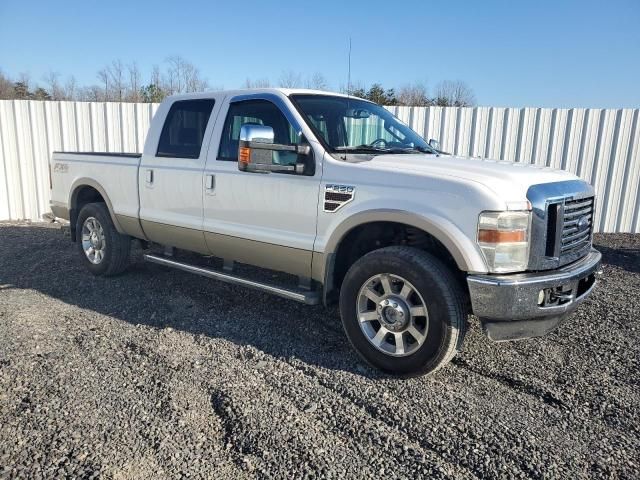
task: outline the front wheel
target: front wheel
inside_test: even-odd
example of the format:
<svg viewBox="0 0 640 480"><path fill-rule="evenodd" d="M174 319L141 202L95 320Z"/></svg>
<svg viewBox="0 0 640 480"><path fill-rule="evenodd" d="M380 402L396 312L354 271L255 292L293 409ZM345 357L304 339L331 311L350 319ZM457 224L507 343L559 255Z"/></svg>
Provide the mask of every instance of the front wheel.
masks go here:
<svg viewBox="0 0 640 480"><path fill-rule="evenodd" d="M129 264L131 239L129 236L121 234L117 231L111 219L108 209L104 203L89 203L82 208L78 216L76 225L77 243L82 261L90 272L98 276L111 276L121 273Z"/></svg>
<svg viewBox="0 0 640 480"><path fill-rule="evenodd" d="M340 293L340 310L344 329L352 345L368 363L386 372L403 375L432 373L450 361L462 344L466 325L466 313L463 294L459 284L451 271L430 254L412 247L394 246L374 251L364 256L354 263L345 276Z"/></svg>

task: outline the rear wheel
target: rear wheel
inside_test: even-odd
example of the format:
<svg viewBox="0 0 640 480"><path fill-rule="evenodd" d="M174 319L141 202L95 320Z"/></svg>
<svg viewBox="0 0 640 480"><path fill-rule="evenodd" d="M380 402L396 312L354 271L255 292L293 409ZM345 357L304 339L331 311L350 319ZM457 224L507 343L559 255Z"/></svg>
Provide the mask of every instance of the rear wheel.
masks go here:
<svg viewBox="0 0 640 480"><path fill-rule="evenodd" d="M76 226L77 242L82 262L93 275L104 276L116 275L125 270L129 262L131 240L129 236L121 234L117 231L111 219L108 209L104 203L89 203L82 208L78 216Z"/></svg>
<svg viewBox="0 0 640 480"><path fill-rule="evenodd" d="M445 265L426 252L411 247L395 246L374 251L362 257L349 269L343 282L340 297L340 309L344 329L352 345L368 363L386 372L404 375L432 373L450 361L462 344L466 323L466 312L461 288L453 274Z"/></svg>

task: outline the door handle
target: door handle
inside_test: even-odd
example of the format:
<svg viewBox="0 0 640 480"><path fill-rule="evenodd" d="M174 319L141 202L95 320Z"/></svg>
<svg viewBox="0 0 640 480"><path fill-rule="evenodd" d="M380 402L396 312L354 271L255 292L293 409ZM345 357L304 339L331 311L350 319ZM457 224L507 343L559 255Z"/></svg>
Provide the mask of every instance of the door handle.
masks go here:
<svg viewBox="0 0 640 480"><path fill-rule="evenodd" d="M146 172L146 183L148 184L152 184L154 180L154 171L151 169L147 169Z"/></svg>
<svg viewBox="0 0 640 480"><path fill-rule="evenodd" d="M205 189L211 191L215 190L215 175L213 174L206 174L205 177Z"/></svg>

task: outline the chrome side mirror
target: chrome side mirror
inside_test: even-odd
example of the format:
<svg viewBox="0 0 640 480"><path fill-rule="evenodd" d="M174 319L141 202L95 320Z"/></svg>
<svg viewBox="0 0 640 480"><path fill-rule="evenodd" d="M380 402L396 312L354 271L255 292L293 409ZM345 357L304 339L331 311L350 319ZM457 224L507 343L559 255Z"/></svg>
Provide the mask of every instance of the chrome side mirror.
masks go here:
<svg viewBox="0 0 640 480"><path fill-rule="evenodd" d="M432 138L432 139L429 140L428 143L430 147L437 151L440 151L440 142L437 140Z"/></svg>
<svg viewBox="0 0 640 480"><path fill-rule="evenodd" d="M311 151L310 145L286 145L274 143L274 132L272 127L268 126L253 124L245 124L241 126L239 141L238 160L238 167L241 171L266 173L271 172L289 172L297 174L305 174L306 162L299 161L299 157L309 155ZM273 152L291 152L298 155L298 160L293 164L280 164L274 163L274 156Z"/></svg>

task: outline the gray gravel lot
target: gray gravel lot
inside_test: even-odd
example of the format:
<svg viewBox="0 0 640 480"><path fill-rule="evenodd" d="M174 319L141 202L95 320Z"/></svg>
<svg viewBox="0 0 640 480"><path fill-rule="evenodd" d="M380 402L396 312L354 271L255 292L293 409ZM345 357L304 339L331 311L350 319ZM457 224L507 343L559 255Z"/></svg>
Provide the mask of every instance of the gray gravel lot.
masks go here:
<svg viewBox="0 0 640 480"><path fill-rule="evenodd" d="M594 296L566 323L546 338L499 344L489 342L473 320L461 355L434 376L403 380L381 375L362 364L342 333L337 312L299 304L149 264L135 263L124 276L108 279L91 277L76 260L77 251L54 225L4 224L0 224L0 478L330 478L529 478L638 478L640 442L639 334L640 322L640 235L600 235L596 242L605 255L604 276Z"/></svg>

